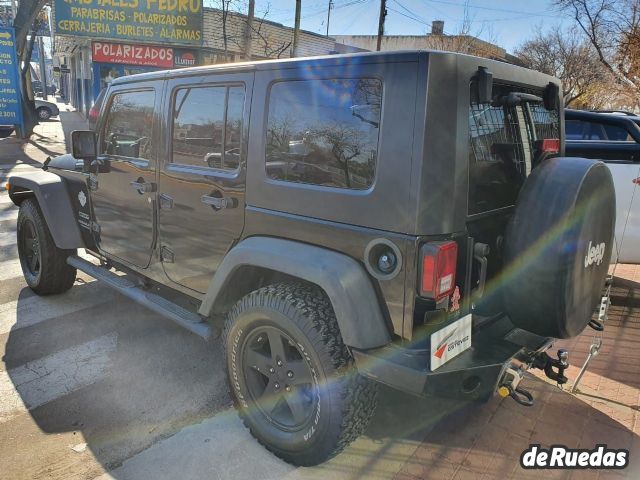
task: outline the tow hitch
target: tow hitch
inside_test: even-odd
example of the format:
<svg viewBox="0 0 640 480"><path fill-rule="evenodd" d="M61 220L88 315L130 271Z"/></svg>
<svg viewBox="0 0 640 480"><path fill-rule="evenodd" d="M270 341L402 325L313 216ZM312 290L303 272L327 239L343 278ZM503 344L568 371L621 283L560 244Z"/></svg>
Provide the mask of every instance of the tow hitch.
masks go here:
<svg viewBox="0 0 640 480"><path fill-rule="evenodd" d="M512 398L518 403L524 406L533 406L534 400L531 393L519 385L523 377L526 370L524 366L517 366L511 365L505 371L502 378L501 385L498 389L498 394L504 398L508 396ZM540 352L533 357L529 366L543 370L547 377L557 382L559 386L565 384L568 380L564 373L568 366L568 352L564 349L559 349L557 353L557 359L552 358L545 352Z"/></svg>
<svg viewBox="0 0 640 480"><path fill-rule="evenodd" d="M569 365L568 360L568 351L564 349L559 349L557 353L557 359L553 359L545 352L540 353L533 359L532 367L544 370L546 376L552 380L556 381L559 386L567 383L568 379L564 374ZM557 372L553 370L557 367Z"/></svg>

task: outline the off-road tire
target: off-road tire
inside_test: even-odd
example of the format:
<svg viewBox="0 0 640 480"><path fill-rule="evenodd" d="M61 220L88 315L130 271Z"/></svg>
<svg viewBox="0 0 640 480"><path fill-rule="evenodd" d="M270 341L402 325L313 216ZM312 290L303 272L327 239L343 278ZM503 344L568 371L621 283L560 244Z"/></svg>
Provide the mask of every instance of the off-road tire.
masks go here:
<svg viewBox="0 0 640 480"><path fill-rule="evenodd" d="M24 200L20 205L17 223L17 237L18 251L25 280L28 286L39 295L59 294L69 290L75 281L77 270L66 263L68 256L77 254L75 249L64 250L57 247L53 240L43 215L35 199L30 198ZM24 235L28 221L34 226L40 250L40 263L38 271L34 274L28 266L21 235Z"/></svg>
<svg viewBox="0 0 640 480"><path fill-rule="evenodd" d="M316 465L329 459L340 452L364 431L373 415L377 402L377 385L357 373L353 358L344 343L330 302L322 290L315 286L302 283L281 283L268 286L252 292L239 300L227 315L223 336L227 362L227 377L232 397L241 418L254 437L269 450L288 463L300 466ZM246 372L242 370L241 352L243 344L251 335L251 331L266 326L277 326L293 338L299 347L303 347L311 372L317 372L320 409L313 416L313 432L307 438L299 432L285 432L264 416L250 397L246 382Z"/></svg>

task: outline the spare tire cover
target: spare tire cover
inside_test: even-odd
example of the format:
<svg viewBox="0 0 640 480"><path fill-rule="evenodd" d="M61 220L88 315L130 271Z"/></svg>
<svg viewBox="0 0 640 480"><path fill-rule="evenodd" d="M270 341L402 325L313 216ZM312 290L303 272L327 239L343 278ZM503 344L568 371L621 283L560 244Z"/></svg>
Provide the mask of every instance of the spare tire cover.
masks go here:
<svg viewBox="0 0 640 480"><path fill-rule="evenodd" d="M589 322L599 301L611 258L615 220L615 194L612 176L604 163L580 158L555 158L542 162L528 177L519 195L514 214L505 235L505 270L502 282L505 309L515 326L539 335L560 338L568 338L580 334Z"/></svg>

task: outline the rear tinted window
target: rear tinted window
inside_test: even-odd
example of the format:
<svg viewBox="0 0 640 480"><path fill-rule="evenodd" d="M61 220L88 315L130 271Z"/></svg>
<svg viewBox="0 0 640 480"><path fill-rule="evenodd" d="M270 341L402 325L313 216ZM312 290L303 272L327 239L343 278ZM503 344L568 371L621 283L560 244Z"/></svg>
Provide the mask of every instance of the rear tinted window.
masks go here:
<svg viewBox="0 0 640 480"><path fill-rule="evenodd" d="M239 167L241 150L242 118L244 99L244 87L211 86L207 87L184 88L178 89L174 99L173 120L173 163L233 171Z"/></svg>
<svg viewBox="0 0 640 480"><path fill-rule="evenodd" d="M540 153L538 150L542 139L559 139L558 112L547 110L542 103L529 101L513 106L506 106L477 102L472 98L469 113L469 200L468 213L472 215L513 205L524 181L531 171ZM495 85L493 94L494 98L505 95L515 89L504 86ZM542 92L523 92L540 95ZM471 91L475 91L474 84Z"/></svg>
<svg viewBox="0 0 640 480"><path fill-rule="evenodd" d="M373 184L377 156L382 90L382 83L376 79L329 79L325 80L293 81L276 83L271 87L266 138L266 171L269 178L293 182L352 189L367 189Z"/></svg>

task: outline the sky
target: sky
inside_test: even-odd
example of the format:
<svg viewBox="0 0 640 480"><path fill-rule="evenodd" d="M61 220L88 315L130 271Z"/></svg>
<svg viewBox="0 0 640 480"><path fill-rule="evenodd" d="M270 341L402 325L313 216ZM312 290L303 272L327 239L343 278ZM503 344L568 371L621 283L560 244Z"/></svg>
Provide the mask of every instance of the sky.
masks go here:
<svg viewBox="0 0 640 480"><path fill-rule="evenodd" d="M467 12L471 23L470 34L499 45L511 52L534 34L537 27L550 28L565 28L571 24L571 19L559 11L552 0L387 0L388 14L386 20L385 33L391 35L397 34L418 35L430 32L432 20L445 20L445 33L452 34L459 33L465 14L465 3L468 4ZM329 35L351 34L377 34L380 0L333 0L334 7L331 12ZM330 0L302 0L301 25L303 29L326 35L327 8ZM294 25L295 0L256 0L256 15L262 17L268 8L267 19L290 26ZM206 3L216 4L215 0Z"/></svg>

